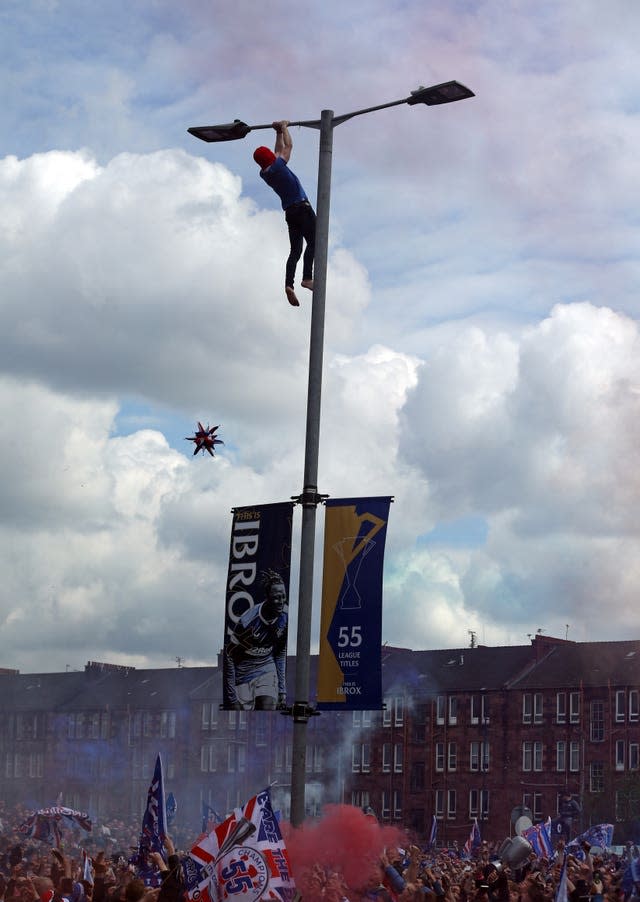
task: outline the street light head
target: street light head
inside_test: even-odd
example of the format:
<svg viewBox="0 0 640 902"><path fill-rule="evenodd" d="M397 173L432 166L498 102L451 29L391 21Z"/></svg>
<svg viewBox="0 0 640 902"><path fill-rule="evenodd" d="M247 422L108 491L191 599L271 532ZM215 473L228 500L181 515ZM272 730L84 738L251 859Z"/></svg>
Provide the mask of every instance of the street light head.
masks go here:
<svg viewBox="0 0 640 902"><path fill-rule="evenodd" d="M187 128L189 133L198 138L209 143L237 140L243 139L252 130L250 126L237 119L231 123L219 125L196 127Z"/></svg>
<svg viewBox="0 0 640 902"><path fill-rule="evenodd" d="M465 86L456 81L452 81L444 83L426 88L422 86L411 92L411 96L406 100L407 104L412 105L423 103L427 105L437 105L457 101L475 96L473 92Z"/></svg>

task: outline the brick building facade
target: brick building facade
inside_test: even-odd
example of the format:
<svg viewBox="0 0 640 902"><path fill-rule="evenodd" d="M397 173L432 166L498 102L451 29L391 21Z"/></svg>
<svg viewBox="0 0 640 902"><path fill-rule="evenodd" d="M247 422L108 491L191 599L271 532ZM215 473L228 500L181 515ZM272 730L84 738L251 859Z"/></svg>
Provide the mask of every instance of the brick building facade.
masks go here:
<svg viewBox="0 0 640 902"><path fill-rule="evenodd" d="M325 712L308 723L306 805L310 816L318 815L325 803L345 803L372 808L381 821L402 824L424 839L436 814L439 843L464 842L476 817L484 838L500 841L512 833L515 816L526 813L535 821L557 814L560 793L568 791L582 803L581 826L604 821L617 824L617 840L628 837L640 818L640 641L578 643L536 635L530 645L418 651L386 647L382 649L384 710ZM116 817L139 819L157 752L162 753L166 787L178 798L178 819L197 830L203 801L223 813L269 783L273 785L274 802L287 816L291 773L291 719L277 712L221 712L222 685L220 667L141 670L91 663L80 673L28 674L0 671L0 799L34 808L53 803L61 791L66 805L85 810L98 822ZM290 677L296 662L290 658Z"/></svg>

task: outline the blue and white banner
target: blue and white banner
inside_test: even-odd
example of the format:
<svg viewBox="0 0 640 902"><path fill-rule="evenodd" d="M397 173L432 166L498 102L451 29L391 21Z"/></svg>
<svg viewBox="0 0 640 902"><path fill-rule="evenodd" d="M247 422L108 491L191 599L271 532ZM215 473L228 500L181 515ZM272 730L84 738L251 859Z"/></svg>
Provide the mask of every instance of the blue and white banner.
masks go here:
<svg viewBox="0 0 640 902"><path fill-rule="evenodd" d="M317 708L323 710L369 710L382 708L381 670L382 603L382 582L385 540L391 497L353 499L330 499L326 502L322 601L317 693Z"/></svg>
<svg viewBox="0 0 640 902"><path fill-rule="evenodd" d="M223 710L272 710L286 706L286 666L293 502L279 503L233 509L233 516L226 595L223 659Z"/></svg>

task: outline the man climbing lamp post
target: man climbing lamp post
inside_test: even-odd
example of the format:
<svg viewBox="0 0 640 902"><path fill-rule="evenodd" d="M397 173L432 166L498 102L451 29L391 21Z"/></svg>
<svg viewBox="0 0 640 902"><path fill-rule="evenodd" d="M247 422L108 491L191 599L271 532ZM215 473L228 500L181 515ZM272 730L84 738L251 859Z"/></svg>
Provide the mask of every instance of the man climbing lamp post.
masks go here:
<svg viewBox="0 0 640 902"><path fill-rule="evenodd" d="M316 510L323 497L318 492L317 484L323 355L333 133L335 127L354 117L398 105L439 105L473 97L473 92L455 80L429 87L420 87L403 99L335 116L332 110L322 110L321 120L289 121L288 125L320 129L313 290L310 337L304 473L302 493L295 498L302 508L295 684L295 698L291 711L293 718L291 795L291 823L295 828L303 823L305 815L306 744L308 719L314 712L309 703L311 628ZM238 119L228 124L188 128L189 133L209 143L243 139L253 130L273 128L273 123L250 126Z"/></svg>

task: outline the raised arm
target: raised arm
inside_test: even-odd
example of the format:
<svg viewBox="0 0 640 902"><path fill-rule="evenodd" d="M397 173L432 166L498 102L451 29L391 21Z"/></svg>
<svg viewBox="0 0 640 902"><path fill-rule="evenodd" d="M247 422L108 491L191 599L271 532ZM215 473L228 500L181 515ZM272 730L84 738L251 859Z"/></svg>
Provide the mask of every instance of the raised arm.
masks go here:
<svg viewBox="0 0 640 902"><path fill-rule="evenodd" d="M290 158L293 144L288 128L289 121L287 120L273 122L273 127L276 131L277 135L274 150L276 157L281 157L287 164Z"/></svg>

